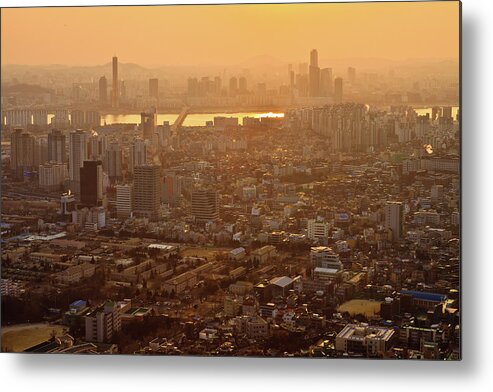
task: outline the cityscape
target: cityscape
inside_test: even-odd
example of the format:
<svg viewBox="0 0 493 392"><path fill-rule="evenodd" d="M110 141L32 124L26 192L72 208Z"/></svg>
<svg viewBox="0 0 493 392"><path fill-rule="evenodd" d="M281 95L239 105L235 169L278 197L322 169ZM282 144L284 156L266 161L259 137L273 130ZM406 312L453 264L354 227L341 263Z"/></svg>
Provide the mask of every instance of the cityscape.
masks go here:
<svg viewBox="0 0 493 392"><path fill-rule="evenodd" d="M63 63L57 57L73 44L68 40L55 43L58 52L23 50L21 42L38 44L31 32L52 18L69 25L111 11L112 7L87 8L76 17L77 8L2 9L1 128L1 352L110 354L461 360L460 283L460 163L459 2L389 3L388 29L398 34L410 15L420 15L421 33L403 34L398 48L371 39L381 4L300 4L213 6L119 7L121 12L145 13L152 32L154 18L171 19L176 11L176 24L204 16L194 27L211 42L210 54L197 43L195 59L190 36L176 32L174 52L157 50L145 58L146 46L131 48L142 57L142 64L125 52L126 41L112 53L94 24L101 41L100 60L79 60L68 52ZM268 26L273 35L262 51L254 44L223 54L214 49L214 32L198 28L200 22L215 25L227 15L238 19L238 9L245 10L245 18L258 12L260 33ZM326 19L359 17L361 24L337 38L341 46L331 52L331 39L298 34L316 21L305 16L306 9ZM221 38L227 26L231 37L224 37L224 45L242 43L242 34L227 23L216 32ZM300 25L286 34L284 11ZM364 53L366 34L375 54ZM451 34L431 37L434 28ZM85 56L83 46L94 44L89 38L78 50ZM396 50L395 58L379 50ZM361 51L345 55L348 46ZM138 43L148 38L137 31Z"/></svg>

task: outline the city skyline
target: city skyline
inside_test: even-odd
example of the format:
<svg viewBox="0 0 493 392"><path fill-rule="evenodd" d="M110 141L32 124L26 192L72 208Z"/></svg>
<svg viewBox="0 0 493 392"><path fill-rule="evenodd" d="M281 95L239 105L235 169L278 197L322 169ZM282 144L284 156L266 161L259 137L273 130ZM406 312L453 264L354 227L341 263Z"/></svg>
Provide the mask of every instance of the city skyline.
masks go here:
<svg viewBox="0 0 493 392"><path fill-rule="evenodd" d="M176 6L86 7L2 8L2 64L42 65L46 64L91 65L107 63L108 51L129 62L146 66L181 65L211 66L215 65L232 66L261 59L288 63L305 59L307 48L319 48L321 62L328 58L335 59L357 58L384 59L395 61L433 59L457 60L459 55L459 24L450 22L459 20L459 12L455 2L430 2L386 3L353 3L223 5ZM416 31L414 20L420 19L420 29ZM117 23L122 20L132 20L134 24ZM289 31L280 31L285 24L290 26ZM255 20L255 31L252 30L251 20ZM448 39L429 39L436 36ZM310 45L305 41L310 36Z"/></svg>
<svg viewBox="0 0 493 392"><path fill-rule="evenodd" d="M2 352L222 356L460 360L462 355L461 316L461 94L459 54L460 2L410 3L311 4L172 7L114 7L12 10L2 14L2 45L7 61L74 61L77 66L2 66L1 157L2 172L1 343ZM330 56L391 55L393 65L374 70L377 60L327 61ZM134 65L163 59L180 65L195 60L195 65L148 69ZM232 68L227 65L263 51L268 52ZM452 56L452 60L427 61L418 56ZM105 66L87 67L84 63L101 60ZM283 53L289 53L289 63L278 62ZM215 70L205 64L222 63Z"/></svg>

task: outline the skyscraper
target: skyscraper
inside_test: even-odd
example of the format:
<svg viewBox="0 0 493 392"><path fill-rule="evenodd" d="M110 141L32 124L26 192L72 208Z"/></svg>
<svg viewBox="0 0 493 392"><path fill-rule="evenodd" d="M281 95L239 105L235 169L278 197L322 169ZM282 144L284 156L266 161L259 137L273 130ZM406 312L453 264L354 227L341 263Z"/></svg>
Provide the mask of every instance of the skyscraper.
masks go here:
<svg viewBox="0 0 493 392"><path fill-rule="evenodd" d="M332 88L333 84L332 68L324 68L321 70L320 87L320 92L321 96L326 96L324 97L330 96L333 90Z"/></svg>
<svg viewBox="0 0 493 392"><path fill-rule="evenodd" d="M105 170L109 177L110 181L116 181L122 179L122 148L118 142L111 142L106 152L105 157Z"/></svg>
<svg viewBox="0 0 493 392"><path fill-rule="evenodd" d="M202 222L213 221L219 217L219 209L218 192L214 190L210 189L199 189L192 191L191 197L192 211L191 209L192 214L197 222Z"/></svg>
<svg viewBox="0 0 493 392"><path fill-rule="evenodd" d="M142 139L138 138L134 140L133 146L131 145L129 153L129 170L132 174L134 171L134 166L141 166L147 164L147 147L145 141Z"/></svg>
<svg viewBox="0 0 493 392"><path fill-rule="evenodd" d="M247 79L244 77L240 77L239 80L239 93L241 94L245 94L247 91Z"/></svg>
<svg viewBox="0 0 493 392"><path fill-rule="evenodd" d="M158 79L156 78L153 78L149 79L149 96L152 98L159 99L158 84Z"/></svg>
<svg viewBox="0 0 493 392"><path fill-rule="evenodd" d="M59 130L53 130L48 135L48 161L52 162L63 163L67 163L66 150L66 136Z"/></svg>
<svg viewBox="0 0 493 392"><path fill-rule="evenodd" d="M232 77L230 78L229 87L229 91L230 95L236 95L236 94L238 90L238 80L236 77Z"/></svg>
<svg viewBox="0 0 493 392"><path fill-rule="evenodd" d="M356 69L353 67L348 67L347 71L348 73L348 79L349 83L354 84L356 77Z"/></svg>
<svg viewBox="0 0 493 392"><path fill-rule="evenodd" d="M33 135L20 128L13 130L11 137L11 158L10 163L13 176L17 178L22 178L25 171L29 171L33 169L35 156L35 139Z"/></svg>
<svg viewBox="0 0 493 392"><path fill-rule="evenodd" d="M143 216L151 218L156 218L160 207L160 167L156 165L143 165L134 167L133 201L133 211L138 216Z"/></svg>
<svg viewBox="0 0 493 392"><path fill-rule="evenodd" d="M114 108L118 108L119 106L119 89L118 68L118 59L115 55L112 60L112 107Z"/></svg>
<svg viewBox="0 0 493 392"><path fill-rule="evenodd" d="M81 130L77 130L69 133L69 178L73 185L75 191L79 192L80 178L80 169L83 165L83 163L87 158L87 136L85 132Z"/></svg>
<svg viewBox="0 0 493 392"><path fill-rule="evenodd" d="M103 196L103 170L101 161L84 161L83 165L80 169L80 200L83 205L89 207L99 206L102 204Z"/></svg>
<svg viewBox="0 0 493 392"><path fill-rule="evenodd" d="M156 131L157 119L156 111L153 107L153 109L147 112L141 112L141 128L144 141L145 140L152 140L153 136Z"/></svg>
<svg viewBox="0 0 493 392"><path fill-rule="evenodd" d="M102 76L99 80L99 100L100 104L106 104L107 102L108 97L107 96L107 80L105 76Z"/></svg>
<svg viewBox="0 0 493 392"><path fill-rule="evenodd" d="M399 241L403 234L404 212L403 204L400 202L396 202L388 201L385 207L385 228L392 230L392 236L393 242Z"/></svg>
<svg viewBox="0 0 493 392"><path fill-rule="evenodd" d="M102 160L106 154L107 146L107 138L103 135L99 135L95 132L88 138L87 147L87 160Z"/></svg>
<svg viewBox="0 0 493 392"><path fill-rule="evenodd" d="M334 102L337 103L341 103L343 99L343 79L339 77L334 80Z"/></svg>
<svg viewBox="0 0 493 392"><path fill-rule="evenodd" d="M316 97L320 96L320 69L318 65L318 53L316 49L313 49L310 54L309 80L309 91L311 97Z"/></svg>

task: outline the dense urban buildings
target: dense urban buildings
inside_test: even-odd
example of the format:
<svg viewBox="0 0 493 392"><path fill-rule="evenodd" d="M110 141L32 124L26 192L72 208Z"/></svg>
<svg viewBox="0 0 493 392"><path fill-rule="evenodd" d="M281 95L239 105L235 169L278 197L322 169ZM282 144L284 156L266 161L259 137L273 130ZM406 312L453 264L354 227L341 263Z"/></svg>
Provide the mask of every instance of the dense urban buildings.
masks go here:
<svg viewBox="0 0 493 392"><path fill-rule="evenodd" d="M108 53L103 66L9 66L2 70L2 325L33 324L53 329L53 335L26 347L2 339L2 351L150 354L174 355L421 359L453 360L461 357L460 228L460 114L457 58L439 60L359 60L359 51L341 56L338 40L327 34L328 47L312 36L289 39L284 61L262 56L241 62L234 58L214 64L215 50L207 48L208 61L197 54L192 67L176 54L163 67L141 65L121 54ZM435 44L436 37L418 40L420 52ZM257 56L249 47L242 47L243 56ZM169 37L169 46L186 37ZM302 42L299 53L290 49ZM213 24L199 33L208 35ZM344 46L353 50L359 41Z"/></svg>

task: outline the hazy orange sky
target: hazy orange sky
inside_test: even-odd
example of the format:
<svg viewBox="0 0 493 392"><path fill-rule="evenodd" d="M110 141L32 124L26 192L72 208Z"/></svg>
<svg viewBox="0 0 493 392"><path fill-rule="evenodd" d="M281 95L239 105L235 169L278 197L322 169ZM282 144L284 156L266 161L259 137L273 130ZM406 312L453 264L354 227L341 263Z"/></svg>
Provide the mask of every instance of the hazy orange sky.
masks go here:
<svg viewBox="0 0 493 392"><path fill-rule="evenodd" d="M2 64L62 64L93 65L107 63L115 53L121 62L129 62L146 65L233 65L258 55L271 55L285 61L308 61L309 49L318 48L320 58L380 58L400 60L404 59L441 58L457 59L459 54L459 2L394 3L296 4L261 5L97 7L2 9L1 23Z"/></svg>

